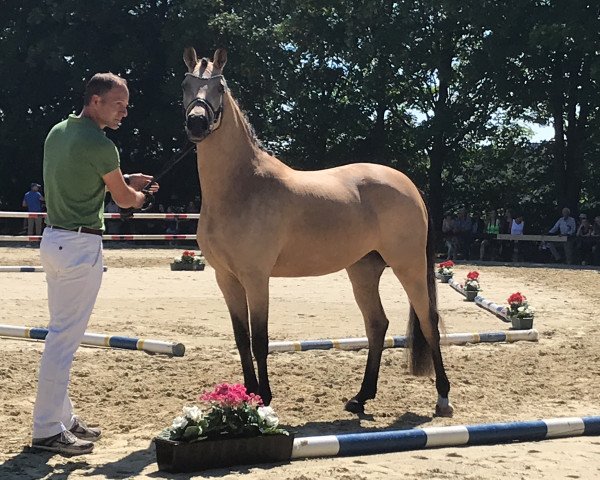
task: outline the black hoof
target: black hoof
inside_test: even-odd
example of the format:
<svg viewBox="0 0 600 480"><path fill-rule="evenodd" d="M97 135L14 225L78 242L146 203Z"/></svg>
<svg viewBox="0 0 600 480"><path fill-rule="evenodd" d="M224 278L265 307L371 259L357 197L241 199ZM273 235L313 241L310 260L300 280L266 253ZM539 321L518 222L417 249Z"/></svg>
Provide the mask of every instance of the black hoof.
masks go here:
<svg viewBox="0 0 600 480"><path fill-rule="evenodd" d="M364 413L364 406L365 406L364 402L361 402L354 398L350 400L345 404L345 410L351 413L357 414L361 414Z"/></svg>

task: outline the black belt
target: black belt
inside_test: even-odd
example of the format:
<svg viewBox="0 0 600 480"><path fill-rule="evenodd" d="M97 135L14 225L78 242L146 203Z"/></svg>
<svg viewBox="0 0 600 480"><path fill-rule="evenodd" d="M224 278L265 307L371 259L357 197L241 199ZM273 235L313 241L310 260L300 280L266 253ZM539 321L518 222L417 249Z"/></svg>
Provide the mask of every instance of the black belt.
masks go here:
<svg viewBox="0 0 600 480"><path fill-rule="evenodd" d="M89 227L81 227L73 229L70 229L57 226L49 226L49 228L53 229L84 233L97 235L101 236L103 235L103 231L102 230L87 228Z"/></svg>

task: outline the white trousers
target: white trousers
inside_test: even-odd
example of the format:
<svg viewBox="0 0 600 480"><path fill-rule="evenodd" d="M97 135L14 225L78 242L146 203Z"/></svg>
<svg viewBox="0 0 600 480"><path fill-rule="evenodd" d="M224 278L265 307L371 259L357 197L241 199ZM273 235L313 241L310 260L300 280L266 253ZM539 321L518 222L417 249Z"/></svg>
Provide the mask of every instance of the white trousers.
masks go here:
<svg viewBox="0 0 600 480"><path fill-rule="evenodd" d="M40 248L41 261L46 275L50 320L43 354L40 363L37 394L33 416L33 438L43 438L52 436L71 428L74 421L72 404L68 394L68 386L74 354L79 346L87 327L89 319L97 297L103 275L102 236L54 229L50 227L44 230Z"/></svg>

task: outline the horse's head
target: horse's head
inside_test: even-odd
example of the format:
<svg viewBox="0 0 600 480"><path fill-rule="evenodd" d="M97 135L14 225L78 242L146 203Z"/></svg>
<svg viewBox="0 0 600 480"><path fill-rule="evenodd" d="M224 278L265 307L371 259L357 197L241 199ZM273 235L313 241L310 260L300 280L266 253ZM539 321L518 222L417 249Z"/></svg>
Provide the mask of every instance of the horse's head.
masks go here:
<svg viewBox="0 0 600 480"><path fill-rule="evenodd" d="M222 72L227 60L227 53L225 49L217 49L212 62L206 58L198 59L196 52L191 46L184 50L183 59L189 70L182 84L183 92L183 103L185 110L185 122L186 132L190 141L198 144L220 125L223 108L223 96L227 86Z"/></svg>

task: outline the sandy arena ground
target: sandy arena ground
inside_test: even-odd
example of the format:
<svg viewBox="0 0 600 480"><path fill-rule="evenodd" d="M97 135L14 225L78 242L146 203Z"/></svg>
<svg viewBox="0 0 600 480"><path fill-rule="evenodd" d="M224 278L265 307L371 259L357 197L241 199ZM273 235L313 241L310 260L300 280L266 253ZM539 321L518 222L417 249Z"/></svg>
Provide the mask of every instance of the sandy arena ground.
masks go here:
<svg viewBox="0 0 600 480"><path fill-rule="evenodd" d="M154 249L105 250L105 263L108 267L88 331L183 342L188 350L183 358L86 347L79 348L73 367L71 393L79 415L105 430L92 455L68 458L28 450L38 362L44 345L38 342L0 338L0 479L244 478L281 480L338 479L531 479L600 478L600 437L583 437L539 442L480 447L448 448L359 457L301 460L286 464L215 470L192 476L159 473L151 439L172 421L184 405L193 403L199 393L219 382L240 382L242 377L227 310L209 267L203 272L170 272L168 264L181 250ZM275 408L282 422L303 436L377 429L394 429L573 416L600 415L600 318L600 280L599 271L479 266L485 297L501 304L514 291L524 292L538 312L534 325L542 337L538 343L494 344L442 347L451 387L451 399L456 409L453 419L433 418L436 395L433 379L408 376L404 351L397 349L384 351L377 399L368 403L366 418L360 420L343 410L344 401L359 390L367 352L322 351L271 355L270 369ZM364 336L364 329L345 272L317 278L275 279L271 281L271 339L290 340ZM37 273L0 273L0 324L46 326L48 317L44 274ZM499 331L508 325L464 299L447 285L439 285L440 308L448 332ZM404 334L408 308L404 292L388 268L382 278L381 293L390 321L389 334ZM0 265L39 265L38 249L0 247ZM472 267L457 266L455 277L461 280Z"/></svg>

